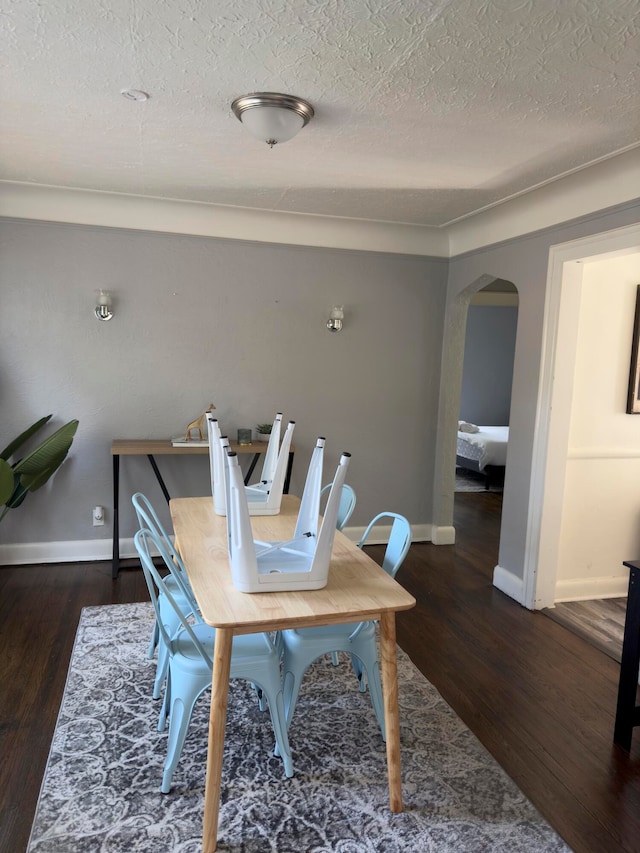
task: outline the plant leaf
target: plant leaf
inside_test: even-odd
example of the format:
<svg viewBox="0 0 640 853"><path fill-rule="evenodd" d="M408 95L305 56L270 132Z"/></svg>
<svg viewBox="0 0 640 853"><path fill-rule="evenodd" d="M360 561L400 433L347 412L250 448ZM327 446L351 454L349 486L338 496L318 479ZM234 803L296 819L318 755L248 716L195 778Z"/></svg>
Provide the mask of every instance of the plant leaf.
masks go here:
<svg viewBox="0 0 640 853"><path fill-rule="evenodd" d="M60 466L69 453L66 451L51 461L51 464L41 471L31 474L25 473L20 476L20 483L26 491L35 491L47 482L47 481Z"/></svg>
<svg viewBox="0 0 640 853"><path fill-rule="evenodd" d="M17 476L15 479L15 488L10 498L6 503L7 508L13 509L21 505L28 493L26 489L24 489Z"/></svg>
<svg viewBox="0 0 640 853"><path fill-rule="evenodd" d="M17 437L0 453L0 459L8 460L19 447L23 444L33 435L46 423L51 419L52 415L50 414L40 419Z"/></svg>
<svg viewBox="0 0 640 853"><path fill-rule="evenodd" d="M0 505L6 504L12 496L14 489L14 475L13 470L9 464L3 459L0 458Z"/></svg>
<svg viewBox="0 0 640 853"><path fill-rule="evenodd" d="M55 469L50 468L57 461L56 468L62 462L71 445L79 423L77 419L71 421L60 428L14 466L15 473L23 475L40 476L45 470L49 470L49 477Z"/></svg>

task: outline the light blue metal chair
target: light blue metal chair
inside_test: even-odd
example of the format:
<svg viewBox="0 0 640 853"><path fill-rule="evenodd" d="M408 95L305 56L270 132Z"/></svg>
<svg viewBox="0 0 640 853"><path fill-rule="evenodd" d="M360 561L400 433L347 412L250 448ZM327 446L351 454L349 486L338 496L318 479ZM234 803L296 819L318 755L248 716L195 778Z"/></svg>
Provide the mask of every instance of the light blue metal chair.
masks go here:
<svg viewBox="0 0 640 853"><path fill-rule="evenodd" d="M381 731L383 740L386 740L376 637L376 624L373 620L364 622L341 624L300 629L282 630L279 640L283 650L283 677L285 710L287 725L290 725L304 673L312 662L323 655L344 652L350 655L361 693L366 690L365 675L369 685L372 703ZM385 512L376 516L370 523L358 545L362 548L375 525L392 520L382 567L391 577L395 576L407 553L411 543L411 529L407 519L395 513Z"/></svg>
<svg viewBox="0 0 640 853"><path fill-rule="evenodd" d="M168 743L161 787L162 793L169 793L173 774L179 760L196 700L212 683L215 630L198 619L191 623L181 610L165 580L153 563L150 555L154 550L160 554L171 575L175 576L175 565L163 542L151 531L143 529L135 534L134 542L140 558L162 639L168 651L169 664L164 703L169 721ZM230 678L246 680L259 687L267 701L276 741L274 754L282 756L286 777L293 777L293 765L288 739L283 700L279 655L269 635L264 633L237 636L233 638ZM160 595L173 608L180 627L173 635L167 630L160 607Z"/></svg>
<svg viewBox="0 0 640 853"><path fill-rule="evenodd" d="M138 492L132 496L132 503L137 517L139 528L151 530L164 545L175 567L175 571L165 579L165 584L172 592L175 601L186 616L196 613L198 609L181 559L150 502L143 493ZM157 647L158 658L152 698L158 699L165 680L168 667L168 652L162 640L157 620L155 622L147 655L151 659ZM170 634L174 633L179 624L172 607L167 604L161 594L160 599L160 608L164 622Z"/></svg>
<svg viewBox="0 0 640 853"><path fill-rule="evenodd" d="M355 508L356 502L356 497L355 492L352 487L345 483L342 487L336 527L340 532L344 529ZM329 483L322 488L320 493L321 499L330 492L332 484Z"/></svg>
<svg viewBox="0 0 640 853"><path fill-rule="evenodd" d="M355 492L352 487L345 483L342 487L339 506L336 526L338 531L342 531L354 511L356 503L356 497ZM330 492L331 486L331 482L323 487L320 493L321 499ZM338 652L332 652L332 662L334 666L338 666L339 662Z"/></svg>

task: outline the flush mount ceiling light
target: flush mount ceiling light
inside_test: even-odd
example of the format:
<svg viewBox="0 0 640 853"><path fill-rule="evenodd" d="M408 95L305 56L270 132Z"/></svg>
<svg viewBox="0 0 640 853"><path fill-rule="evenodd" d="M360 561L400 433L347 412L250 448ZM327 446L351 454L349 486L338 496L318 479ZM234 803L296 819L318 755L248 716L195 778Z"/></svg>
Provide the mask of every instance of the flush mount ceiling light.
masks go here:
<svg viewBox="0 0 640 853"><path fill-rule="evenodd" d="M231 107L234 113L252 135L272 147L276 144L293 138L310 120L314 114L313 107L307 101L294 96L268 92L257 92L237 98L232 102Z"/></svg>

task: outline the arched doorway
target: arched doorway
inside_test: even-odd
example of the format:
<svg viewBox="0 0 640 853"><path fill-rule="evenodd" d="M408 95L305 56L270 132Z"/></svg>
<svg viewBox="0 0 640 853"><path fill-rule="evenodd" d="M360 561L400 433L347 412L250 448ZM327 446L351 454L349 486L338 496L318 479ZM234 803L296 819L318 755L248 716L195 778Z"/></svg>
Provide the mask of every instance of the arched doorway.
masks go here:
<svg viewBox="0 0 640 853"><path fill-rule="evenodd" d="M518 312L518 293L513 283L502 279L496 279L471 296L467 311L459 413L459 424L462 428L457 434L455 494L488 490L501 492L504 479L509 426Z"/></svg>

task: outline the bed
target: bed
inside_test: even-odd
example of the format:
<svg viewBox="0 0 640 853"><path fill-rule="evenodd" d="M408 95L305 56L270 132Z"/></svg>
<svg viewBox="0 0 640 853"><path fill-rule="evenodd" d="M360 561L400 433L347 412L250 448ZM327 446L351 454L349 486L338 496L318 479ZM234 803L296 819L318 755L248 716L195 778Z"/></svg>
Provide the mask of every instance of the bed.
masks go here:
<svg viewBox="0 0 640 853"><path fill-rule="evenodd" d="M492 485L503 483L509 433L509 426L479 426L463 421L458 421L456 466L461 468L485 475L485 489L489 490Z"/></svg>

